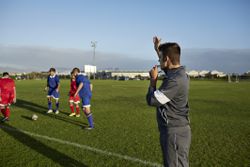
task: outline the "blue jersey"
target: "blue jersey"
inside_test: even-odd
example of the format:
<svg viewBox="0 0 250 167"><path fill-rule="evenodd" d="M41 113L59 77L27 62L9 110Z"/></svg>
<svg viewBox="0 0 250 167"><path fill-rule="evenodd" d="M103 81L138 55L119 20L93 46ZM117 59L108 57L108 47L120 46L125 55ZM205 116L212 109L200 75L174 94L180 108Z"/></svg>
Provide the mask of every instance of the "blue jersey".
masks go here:
<svg viewBox="0 0 250 167"><path fill-rule="evenodd" d="M91 89L90 86L91 84L88 78L80 74L81 75L77 75L76 77L76 81L77 87L81 84L79 83L83 83L83 87L82 88L79 92L79 96L82 98L85 96L91 97L92 95Z"/></svg>
<svg viewBox="0 0 250 167"><path fill-rule="evenodd" d="M48 76L47 81L47 86L48 86L50 90L54 90L57 89L60 82L59 77L56 75L52 76Z"/></svg>

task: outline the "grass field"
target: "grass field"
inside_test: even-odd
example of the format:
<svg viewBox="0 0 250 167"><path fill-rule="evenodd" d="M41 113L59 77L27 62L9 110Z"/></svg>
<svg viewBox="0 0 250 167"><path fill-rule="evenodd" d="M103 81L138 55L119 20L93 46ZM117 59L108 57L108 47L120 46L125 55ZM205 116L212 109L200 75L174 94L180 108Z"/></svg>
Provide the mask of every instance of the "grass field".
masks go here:
<svg viewBox="0 0 250 167"><path fill-rule="evenodd" d="M67 94L69 89L69 81L62 81L60 105L61 113L57 115L52 114L46 115L47 108L46 93L42 91L45 85L45 81L34 80L32 81L17 81L17 103L12 108L11 118L10 122L4 124L0 124L0 166L5 167L30 166L28 167L47 166L89 166L93 167L114 166L128 167L139 166L148 166L145 164L156 163L161 164L162 160L159 142L159 133L157 127L155 115L155 108L146 106L145 95L147 91L148 82L144 81L92 81L94 88L92 103L92 110L94 114L95 128L93 131L82 130L82 126L86 125L87 121L83 115L79 118L75 118L68 117L69 109L67 102L68 100ZM203 166L213 167L220 166L231 167L240 166L250 166L250 82L232 83L231 84L220 81L191 81L190 96L190 114L192 133L192 143L190 153L190 166L198 167ZM39 117L37 121L33 121L29 118L35 113ZM80 145L72 145L69 143L76 143ZM136 162L139 159L144 161ZM100 150L93 150L92 148ZM127 156L131 157L126 159Z"/></svg>

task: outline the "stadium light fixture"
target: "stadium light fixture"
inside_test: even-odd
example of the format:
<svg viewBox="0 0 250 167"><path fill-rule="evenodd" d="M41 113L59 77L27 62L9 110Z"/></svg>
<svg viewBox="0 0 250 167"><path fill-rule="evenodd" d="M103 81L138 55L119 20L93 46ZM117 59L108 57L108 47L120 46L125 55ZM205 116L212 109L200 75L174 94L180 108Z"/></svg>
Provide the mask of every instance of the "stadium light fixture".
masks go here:
<svg viewBox="0 0 250 167"><path fill-rule="evenodd" d="M93 66L97 66L95 64L95 50L97 46L97 41L91 41L91 47L93 47ZM94 74L94 80L95 78L95 72Z"/></svg>

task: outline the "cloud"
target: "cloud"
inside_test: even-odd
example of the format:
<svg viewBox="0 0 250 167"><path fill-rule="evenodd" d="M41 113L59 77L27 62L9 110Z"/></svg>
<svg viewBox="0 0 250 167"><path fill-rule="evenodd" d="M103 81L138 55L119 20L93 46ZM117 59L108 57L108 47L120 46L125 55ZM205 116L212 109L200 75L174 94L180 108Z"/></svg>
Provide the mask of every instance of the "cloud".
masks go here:
<svg viewBox="0 0 250 167"><path fill-rule="evenodd" d="M32 46L16 46L12 45L8 46L4 45L0 45L0 71L23 71L27 72L32 71L44 71L51 67L55 67L61 70L69 70L74 67L78 67L82 68L85 64L93 64L93 52L90 50L85 51L85 50L70 48L65 49L63 48L38 47ZM242 73L250 70L250 49L183 49L181 58L182 64L186 66L188 70L216 70L233 73L234 72ZM157 59L153 60L146 60L132 57L118 53L97 52L96 54L95 63L99 69L109 69L132 70L148 70L155 64L157 64Z"/></svg>
<svg viewBox="0 0 250 167"><path fill-rule="evenodd" d="M188 69L205 70L205 69L210 70L218 70L223 71L229 73L237 72L238 73L242 73L250 70L250 49L184 49L182 55L182 62L186 65Z"/></svg>
<svg viewBox="0 0 250 167"><path fill-rule="evenodd" d="M74 67L82 67L86 64L96 64L99 69L111 69L118 68L122 70L134 70L149 69L152 65L153 61L147 60L143 60L126 56L126 55L111 53L96 52L95 63L93 60L93 51L86 51L79 49L72 49L70 48L66 49L43 47L37 47L15 46L6 46L0 45L0 56L1 60L0 67L9 67L18 69L31 71L32 70L46 70L52 66L58 68L70 69Z"/></svg>

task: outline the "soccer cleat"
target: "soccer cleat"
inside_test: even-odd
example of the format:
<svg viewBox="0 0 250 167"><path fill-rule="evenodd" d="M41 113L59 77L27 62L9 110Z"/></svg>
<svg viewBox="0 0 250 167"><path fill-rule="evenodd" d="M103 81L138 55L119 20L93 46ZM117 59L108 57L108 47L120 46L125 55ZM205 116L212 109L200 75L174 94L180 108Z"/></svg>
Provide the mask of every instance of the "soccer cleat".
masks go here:
<svg viewBox="0 0 250 167"><path fill-rule="evenodd" d="M54 111L51 109L47 111L47 114L52 113Z"/></svg>
<svg viewBox="0 0 250 167"><path fill-rule="evenodd" d="M89 127L84 127L85 130L91 130L95 128L93 127L87 126Z"/></svg>
<svg viewBox="0 0 250 167"><path fill-rule="evenodd" d="M10 120L9 119L8 117L4 117L1 121L3 123Z"/></svg>
<svg viewBox="0 0 250 167"><path fill-rule="evenodd" d="M71 117L77 115L75 113L71 113L69 116Z"/></svg>
<svg viewBox="0 0 250 167"><path fill-rule="evenodd" d="M57 110L56 109L55 114L59 114L59 110Z"/></svg>
<svg viewBox="0 0 250 167"><path fill-rule="evenodd" d="M80 114L77 114L74 116L79 117L80 117Z"/></svg>

